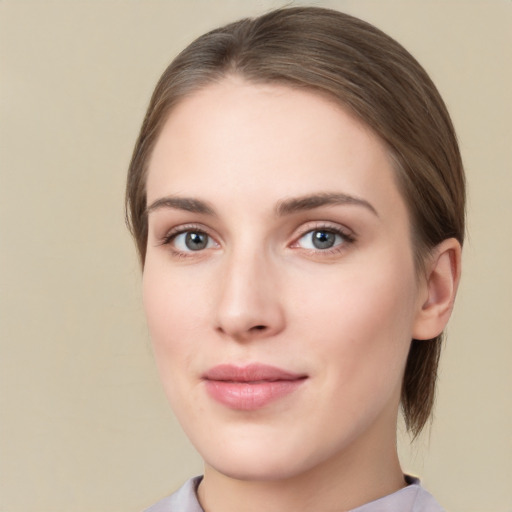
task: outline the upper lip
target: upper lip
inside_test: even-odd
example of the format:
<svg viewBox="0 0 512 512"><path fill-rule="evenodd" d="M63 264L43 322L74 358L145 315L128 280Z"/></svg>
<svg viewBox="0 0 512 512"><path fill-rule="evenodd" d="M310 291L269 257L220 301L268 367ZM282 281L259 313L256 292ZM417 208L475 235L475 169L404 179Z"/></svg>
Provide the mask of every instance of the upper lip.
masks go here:
<svg viewBox="0 0 512 512"><path fill-rule="evenodd" d="M221 364L211 368L203 374L203 379L217 381L240 382L276 381L285 380L289 381L307 378L306 374L297 373L285 370L274 366L258 363L253 363L245 366L239 366L231 364Z"/></svg>

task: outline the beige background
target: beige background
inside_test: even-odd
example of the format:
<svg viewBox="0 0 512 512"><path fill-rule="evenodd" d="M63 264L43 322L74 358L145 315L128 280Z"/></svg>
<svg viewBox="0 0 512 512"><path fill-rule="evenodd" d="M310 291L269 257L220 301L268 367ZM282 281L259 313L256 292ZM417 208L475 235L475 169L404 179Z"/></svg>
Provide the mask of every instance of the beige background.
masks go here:
<svg viewBox="0 0 512 512"><path fill-rule="evenodd" d="M153 85L173 55L194 37L215 25L284 4L280 1L209 0L169 1L0 1L0 75L1 79L0 158L0 343L0 512L136 512L177 487L184 479L201 471L201 465L169 410L154 369L141 307L138 268L133 248L123 223L123 194L125 173L133 144ZM512 117L512 0L447 0L443 1L341 0L313 3L338 8L371 21L403 43L430 72L450 108L460 139L469 181L469 230L463 281L442 364L436 419L430 433L410 448L407 440L399 442L405 469L417 473L448 510L455 512L512 512L512 342L510 331L512 229L511 121Z"/></svg>

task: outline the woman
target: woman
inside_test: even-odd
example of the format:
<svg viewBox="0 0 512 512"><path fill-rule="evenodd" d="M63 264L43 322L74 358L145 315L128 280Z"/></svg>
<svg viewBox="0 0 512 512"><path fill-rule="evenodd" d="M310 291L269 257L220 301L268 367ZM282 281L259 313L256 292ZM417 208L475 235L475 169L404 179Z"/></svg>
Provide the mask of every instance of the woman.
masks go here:
<svg viewBox="0 0 512 512"><path fill-rule="evenodd" d="M450 316L460 275L460 257L464 231L464 173L454 131L442 99L421 66L397 43L368 23L335 11L316 8L290 8L235 23L203 35L180 54L164 73L156 88L134 150L127 186L128 219L142 261L144 302L157 363L167 395L182 426L205 461L204 476L193 479L172 496L156 504L149 511L320 511L443 510L416 479L403 475L396 452L396 423L400 406L409 430L416 436L428 421L432 408L442 332Z"/></svg>

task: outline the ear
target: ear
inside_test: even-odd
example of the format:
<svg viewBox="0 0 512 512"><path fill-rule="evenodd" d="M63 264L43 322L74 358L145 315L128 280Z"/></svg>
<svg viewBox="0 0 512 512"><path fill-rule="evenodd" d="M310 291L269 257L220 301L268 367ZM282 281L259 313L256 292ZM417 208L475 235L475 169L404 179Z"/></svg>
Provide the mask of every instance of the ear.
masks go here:
<svg viewBox="0 0 512 512"><path fill-rule="evenodd" d="M413 328L413 339L426 340L434 338L442 332L450 317L452 310L460 278L461 262L461 245L454 237L443 241L432 250L432 255L426 266L426 275L422 288L420 301Z"/></svg>

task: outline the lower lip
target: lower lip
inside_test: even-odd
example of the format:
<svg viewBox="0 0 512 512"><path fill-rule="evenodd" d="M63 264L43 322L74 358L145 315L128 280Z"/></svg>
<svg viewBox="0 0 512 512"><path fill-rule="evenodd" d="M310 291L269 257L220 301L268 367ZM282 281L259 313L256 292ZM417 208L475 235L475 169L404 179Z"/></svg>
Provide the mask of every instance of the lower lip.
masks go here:
<svg viewBox="0 0 512 512"><path fill-rule="evenodd" d="M206 390L213 399L230 408L234 409L247 411L260 409L271 403L292 393L296 390L303 384L305 379L298 379L294 380L287 380L248 382L218 381L212 380L205 380Z"/></svg>

